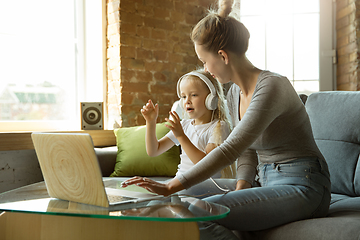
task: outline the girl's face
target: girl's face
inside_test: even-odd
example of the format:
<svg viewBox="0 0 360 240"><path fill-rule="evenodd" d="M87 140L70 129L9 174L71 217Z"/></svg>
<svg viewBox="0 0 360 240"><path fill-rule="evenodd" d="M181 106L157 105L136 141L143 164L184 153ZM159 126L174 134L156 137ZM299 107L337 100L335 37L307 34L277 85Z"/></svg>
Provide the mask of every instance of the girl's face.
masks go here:
<svg viewBox="0 0 360 240"><path fill-rule="evenodd" d="M180 92L183 103L183 106L182 106L191 119L195 119L195 124L201 124L210 122L212 113L212 111L207 109L205 105L205 101L207 96L210 92L210 91L204 82L196 77L189 76L181 80L180 85Z"/></svg>
<svg viewBox="0 0 360 240"><path fill-rule="evenodd" d="M195 43L195 50L198 57L201 62L203 63L205 71L209 72L212 76L212 77L216 79L222 84L228 83L230 81L230 77L225 74L229 71L226 71L226 65L224 61L221 56L221 55L210 52L205 49L204 49L203 45L199 45Z"/></svg>

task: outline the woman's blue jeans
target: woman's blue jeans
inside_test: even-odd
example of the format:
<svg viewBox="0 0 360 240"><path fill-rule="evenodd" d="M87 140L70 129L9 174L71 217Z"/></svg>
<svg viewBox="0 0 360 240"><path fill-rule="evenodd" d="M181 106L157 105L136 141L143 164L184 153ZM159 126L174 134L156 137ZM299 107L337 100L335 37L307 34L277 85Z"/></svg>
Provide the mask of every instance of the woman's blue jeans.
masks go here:
<svg viewBox="0 0 360 240"><path fill-rule="evenodd" d="M230 230L245 231L251 231L262 230L285 224L291 222L310 218L326 216L330 202L330 181L328 169L326 163L322 160L311 158L304 158L285 163L261 164L259 167L259 179L260 187L255 187L237 191L232 191L225 194L220 194L205 198L204 200L217 203L229 207L230 211L229 215L225 218L217 220L212 223L199 223L200 231L202 239L221 239L220 236L224 239L233 239L234 236ZM202 194L215 185L209 180L187 190L189 194ZM231 186L230 189L235 189L235 180L231 179L216 179L217 183L224 188ZM219 189L217 193L222 193Z"/></svg>

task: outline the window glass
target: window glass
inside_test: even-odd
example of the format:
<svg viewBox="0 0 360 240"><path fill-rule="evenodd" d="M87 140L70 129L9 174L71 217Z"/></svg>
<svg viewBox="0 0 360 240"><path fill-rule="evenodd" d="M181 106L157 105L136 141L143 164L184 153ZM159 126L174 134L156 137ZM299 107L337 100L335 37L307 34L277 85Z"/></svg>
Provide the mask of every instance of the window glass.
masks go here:
<svg viewBox="0 0 360 240"><path fill-rule="evenodd" d="M319 33L320 9L318 0L241 0L240 11L241 20L250 32L249 49L246 55L252 63L257 67L275 72L285 76L291 81L295 88L300 93L308 93L319 91Z"/></svg>
<svg viewBox="0 0 360 240"><path fill-rule="evenodd" d="M294 8L293 6L294 12L295 13L316 13L320 12L320 5L318 0L293 0Z"/></svg>
<svg viewBox="0 0 360 240"><path fill-rule="evenodd" d="M256 66L261 69L266 69L266 49L265 18L264 16L247 16L241 18L243 24L247 27L250 32L250 38L249 45L247 53L247 55L250 61ZM256 31L252 31L252 29L256 29Z"/></svg>
<svg viewBox="0 0 360 240"><path fill-rule="evenodd" d="M0 0L0 63L1 67L0 76L0 121L43 120L68 120L75 114L76 88L75 39L74 0L59 1L51 0L24 0L10 1Z"/></svg>
<svg viewBox="0 0 360 240"><path fill-rule="evenodd" d="M294 15L294 80L315 80L319 78L319 14L312 14L298 14Z"/></svg>
<svg viewBox="0 0 360 240"><path fill-rule="evenodd" d="M66 0L62 1L48 0L38 0L30 1L26 0L12 1L0 0L0 62L1 66L0 77L0 131L31 131L54 130L80 130L80 102L104 102L105 97L103 89L106 83L105 64L106 58L104 50L105 38L105 3L101 0L90 1L82 0Z"/></svg>
<svg viewBox="0 0 360 240"><path fill-rule="evenodd" d="M266 23L266 59L267 65L266 65L269 70L286 76L290 79L292 79L293 71L293 42L292 19L290 15L273 15L275 16L268 17Z"/></svg>

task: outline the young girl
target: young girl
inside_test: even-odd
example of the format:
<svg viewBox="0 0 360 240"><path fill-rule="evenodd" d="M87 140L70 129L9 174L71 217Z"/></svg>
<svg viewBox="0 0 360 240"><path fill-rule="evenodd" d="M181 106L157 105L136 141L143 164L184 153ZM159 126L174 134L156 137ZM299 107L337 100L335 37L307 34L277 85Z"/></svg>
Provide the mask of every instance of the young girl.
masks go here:
<svg viewBox="0 0 360 240"><path fill-rule="evenodd" d="M185 119L181 120L178 114L174 111L170 113L171 119L166 119L167 123L166 125L171 131L165 136L159 140L156 137L156 121L158 116L159 108L157 104L154 105L151 100L140 110L146 121L146 149L149 156L158 156L175 145L181 145L182 149L181 159L176 176L187 171L203 158L207 154L223 142L229 134L230 128L226 117L224 100L222 87L211 75L200 70L197 70L184 75L179 80L177 84L177 93L180 99L180 105L189 119ZM217 178L222 177L233 178L235 170L228 167L212 176Z"/></svg>

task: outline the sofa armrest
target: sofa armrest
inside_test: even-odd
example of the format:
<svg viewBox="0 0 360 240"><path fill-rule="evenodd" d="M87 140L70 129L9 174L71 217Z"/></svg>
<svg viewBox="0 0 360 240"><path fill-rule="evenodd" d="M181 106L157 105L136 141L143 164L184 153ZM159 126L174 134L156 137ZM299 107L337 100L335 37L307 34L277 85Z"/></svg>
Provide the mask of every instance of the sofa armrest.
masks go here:
<svg viewBox="0 0 360 240"><path fill-rule="evenodd" d="M117 146L111 146L109 147L101 147L103 148L96 147L95 150L103 177L107 177L110 176L111 173L113 173L115 166L117 154Z"/></svg>

